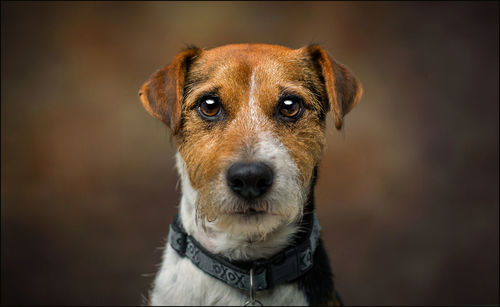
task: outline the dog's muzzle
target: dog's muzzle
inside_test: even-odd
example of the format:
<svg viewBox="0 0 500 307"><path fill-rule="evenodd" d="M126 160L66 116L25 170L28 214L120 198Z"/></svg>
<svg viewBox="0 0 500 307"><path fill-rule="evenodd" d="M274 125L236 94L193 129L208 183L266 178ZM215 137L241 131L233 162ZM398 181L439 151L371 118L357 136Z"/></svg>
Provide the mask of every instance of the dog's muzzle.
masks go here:
<svg viewBox="0 0 500 307"><path fill-rule="evenodd" d="M231 190L241 197L247 200L253 200L265 194L272 185L274 177L273 171L269 166L262 162L246 163L239 162L232 165L228 170L226 174L227 183Z"/></svg>

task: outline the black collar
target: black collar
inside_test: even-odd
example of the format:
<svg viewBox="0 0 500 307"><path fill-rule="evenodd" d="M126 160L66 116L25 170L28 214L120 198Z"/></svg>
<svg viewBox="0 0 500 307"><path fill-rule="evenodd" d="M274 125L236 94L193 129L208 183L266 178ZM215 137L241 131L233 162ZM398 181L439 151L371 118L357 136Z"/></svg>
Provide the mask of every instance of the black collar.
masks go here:
<svg viewBox="0 0 500 307"><path fill-rule="evenodd" d="M261 259L248 263L232 262L228 259L219 255L213 254L208 251L191 236L186 233L178 216L175 217L173 222L170 226L168 238L170 244L175 251L182 257L186 257L201 270L210 275L234 287L244 290L250 289L250 269L253 269L253 280L254 286L256 291L270 289L277 285L295 280L312 268L313 264L313 256L317 246L320 234L320 228L319 221L315 213L307 214L304 218L312 219L307 234L290 246L268 259Z"/></svg>

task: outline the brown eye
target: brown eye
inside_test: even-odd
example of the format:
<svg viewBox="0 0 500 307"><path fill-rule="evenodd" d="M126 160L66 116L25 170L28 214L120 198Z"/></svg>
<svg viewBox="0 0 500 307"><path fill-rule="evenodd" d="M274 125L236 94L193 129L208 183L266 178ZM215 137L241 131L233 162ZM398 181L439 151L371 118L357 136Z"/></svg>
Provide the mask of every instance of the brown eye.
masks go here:
<svg viewBox="0 0 500 307"><path fill-rule="evenodd" d="M201 114L209 118L214 117L219 114L221 108L221 104L217 98L204 98L201 102L199 106L199 110Z"/></svg>
<svg viewBox="0 0 500 307"><path fill-rule="evenodd" d="M279 107L279 111L281 115L290 118L297 117L301 110L301 106L300 102L295 99L284 99Z"/></svg>

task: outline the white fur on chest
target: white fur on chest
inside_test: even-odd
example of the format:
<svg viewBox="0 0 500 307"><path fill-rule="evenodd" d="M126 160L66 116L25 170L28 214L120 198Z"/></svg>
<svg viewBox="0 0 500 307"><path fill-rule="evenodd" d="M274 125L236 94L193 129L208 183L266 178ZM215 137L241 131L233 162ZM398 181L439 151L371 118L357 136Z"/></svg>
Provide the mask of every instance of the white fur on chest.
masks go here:
<svg viewBox="0 0 500 307"><path fill-rule="evenodd" d="M248 297L248 292L234 288L208 275L199 269L188 259L179 256L175 250L167 243L163 261L161 268L157 275L151 295L151 305L226 305L239 306L244 304ZM297 282L278 286L271 290L261 291L257 293L257 299L266 306L273 305L288 305L301 306L308 305L305 295L298 288Z"/></svg>

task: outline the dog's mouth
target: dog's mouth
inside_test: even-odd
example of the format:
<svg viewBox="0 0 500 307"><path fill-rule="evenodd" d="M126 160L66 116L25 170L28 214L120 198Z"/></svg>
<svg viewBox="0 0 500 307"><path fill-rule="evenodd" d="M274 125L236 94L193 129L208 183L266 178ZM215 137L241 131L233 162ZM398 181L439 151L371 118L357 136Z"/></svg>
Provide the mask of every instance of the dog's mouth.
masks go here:
<svg viewBox="0 0 500 307"><path fill-rule="evenodd" d="M241 216L248 217L254 216L267 214L269 212L266 210L262 209L248 208L248 209L237 211L236 210L233 214Z"/></svg>

